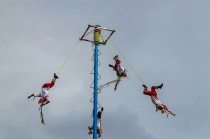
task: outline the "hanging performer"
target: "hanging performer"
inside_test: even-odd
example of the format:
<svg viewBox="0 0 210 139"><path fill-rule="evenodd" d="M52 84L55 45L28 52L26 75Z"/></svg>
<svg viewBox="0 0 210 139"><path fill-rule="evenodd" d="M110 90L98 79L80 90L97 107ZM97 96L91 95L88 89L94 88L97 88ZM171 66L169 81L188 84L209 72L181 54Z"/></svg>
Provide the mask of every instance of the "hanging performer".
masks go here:
<svg viewBox="0 0 210 139"><path fill-rule="evenodd" d="M128 78L127 77L127 72L126 74L127 70L121 65L121 60L120 62L119 58L117 54L113 59L115 60L115 65L114 66L110 64L109 63L109 67L112 67L114 71L115 69L116 73L116 74L118 78L118 80L116 81L114 90L116 91L117 87L119 83L122 79L124 77Z"/></svg>
<svg viewBox="0 0 210 139"><path fill-rule="evenodd" d="M169 114L173 115L173 116L177 115L175 114L169 110L167 106L161 103L157 96L156 88L157 89L161 89L163 86L163 82L161 85L157 86L153 86L151 87L151 91L149 91L147 86L145 85L141 85L144 87L144 91L142 92L146 95L149 95L150 96L153 103L153 105L154 103L156 107L156 111L161 110L162 114L165 112L167 112L167 118Z"/></svg>
<svg viewBox="0 0 210 139"><path fill-rule="evenodd" d="M104 109L102 106L101 111L98 111L97 118L98 119L97 124L97 131L98 137L99 139L102 135L102 129L101 125L102 119L102 114ZM93 125L92 127L88 127L89 131L88 134L90 134L88 135L93 134Z"/></svg>
<svg viewBox="0 0 210 139"><path fill-rule="evenodd" d="M49 103L50 101L48 99L49 95L48 97L48 93L49 89L53 87L56 81L56 79L60 78L54 73L54 77L51 82L52 83L45 83L42 87L40 93L30 94L32 95L28 96L28 100L29 99L32 97L34 97L34 99L37 97L41 97L38 102L40 105L41 103L40 107L41 107Z"/></svg>

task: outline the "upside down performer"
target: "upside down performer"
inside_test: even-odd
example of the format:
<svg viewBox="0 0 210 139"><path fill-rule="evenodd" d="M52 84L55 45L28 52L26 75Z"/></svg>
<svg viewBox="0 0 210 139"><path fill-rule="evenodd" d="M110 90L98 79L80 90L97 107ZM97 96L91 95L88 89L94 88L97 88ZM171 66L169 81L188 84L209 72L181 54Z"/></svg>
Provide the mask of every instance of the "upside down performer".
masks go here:
<svg viewBox="0 0 210 139"><path fill-rule="evenodd" d="M113 59L115 60L115 65L114 66L110 64L109 63L109 67L112 67L114 71L115 69L116 73L116 74L118 78L118 80L115 84L115 86L114 90L115 92L119 83L122 79L124 77L128 78L127 77L127 72L126 74L127 70L121 65L121 60L120 62L119 58L117 54Z"/></svg>
<svg viewBox="0 0 210 139"><path fill-rule="evenodd" d="M54 77L50 83L45 83L42 87L40 92L38 93L30 94L32 95L28 96L28 100L29 99L32 97L36 98L37 97L41 97L38 102L40 105L41 103L41 107L49 103L51 101L48 100L49 94L48 96L49 90L49 89L53 87L56 81L56 79L60 78L54 73Z"/></svg>
<svg viewBox="0 0 210 139"><path fill-rule="evenodd" d="M45 124L44 120L44 116L42 111L42 107L50 102L48 99L49 95L48 97L48 93L49 89L53 87L55 83L56 79L60 78L54 73L54 77L50 83L45 83L42 87L40 93L30 94L32 95L28 96L28 100L29 99L32 97L34 97L34 99L37 97L41 97L38 102L39 105L40 103L40 109L39 107L40 113L40 117L42 125L43 124Z"/></svg>
<svg viewBox="0 0 210 139"><path fill-rule="evenodd" d="M149 89L148 91L148 87L145 85L141 85L144 87L144 91L142 92L146 95L149 95L150 96L153 103L156 107L156 111L161 110L162 114L165 112L167 112L167 118L169 114L173 115L173 116L177 115L175 114L169 110L167 106L161 103L157 96L156 88L157 89L161 89L163 86L163 82L161 85L157 86L152 86L150 91Z"/></svg>

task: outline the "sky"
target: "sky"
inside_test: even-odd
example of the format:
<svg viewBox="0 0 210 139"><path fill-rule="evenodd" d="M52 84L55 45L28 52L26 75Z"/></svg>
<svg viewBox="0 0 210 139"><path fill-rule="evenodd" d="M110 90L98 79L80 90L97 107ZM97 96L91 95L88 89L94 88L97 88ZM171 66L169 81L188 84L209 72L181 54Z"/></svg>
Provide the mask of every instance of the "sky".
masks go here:
<svg viewBox="0 0 210 139"><path fill-rule="evenodd" d="M88 133L88 126L92 125L92 113L93 105L90 101L93 91L90 87L94 77L91 73L93 67L92 54L92 44L87 42L77 42L89 24L95 24L112 29L116 31L107 45L98 47L101 53L100 58L99 74L103 77L98 81L100 85L116 79L115 72L107 65L114 64L113 55L119 55L122 64L128 71L129 79L124 79L119 85L117 91L114 91L114 85L104 88L98 98L99 104L104 107L102 123L103 132L102 139L169 139L206 139L210 137L210 123L209 119L210 115L210 95L209 91L210 71L209 59L210 45L209 36L210 28L210 1L206 0L112 0L102 1L98 0L17 0L0 0L0 77L1 95L0 108L1 112L0 119L0 139L46 139L93 138ZM53 73L57 73L75 45L77 48L62 69L54 87L50 91L50 104L43 108L46 125L40 123L38 99L27 99L28 95L39 92L43 84L52 80ZM176 117L166 118L166 115L155 111L155 107L152 103L149 96L144 95L142 84L137 75L138 74L147 86L165 84L161 90L157 90L158 96L162 103L167 105L172 112L176 113ZM114 46L119 48L123 55L116 50ZM129 62L124 59L123 54ZM132 68L138 73L135 73Z"/></svg>

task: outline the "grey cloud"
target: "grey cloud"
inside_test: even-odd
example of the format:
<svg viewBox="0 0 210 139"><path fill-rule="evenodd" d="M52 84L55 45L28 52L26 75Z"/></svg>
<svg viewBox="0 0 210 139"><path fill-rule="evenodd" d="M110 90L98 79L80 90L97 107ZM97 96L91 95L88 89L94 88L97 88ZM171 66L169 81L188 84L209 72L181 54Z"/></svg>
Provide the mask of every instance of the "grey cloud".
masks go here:
<svg viewBox="0 0 210 139"><path fill-rule="evenodd" d="M96 24L116 29L113 40L141 76L145 83L149 86L164 82L163 90L158 90L159 99L177 114L176 118L168 118L156 112L148 97L142 94L143 89L140 81L120 54L121 62L128 70L129 79L120 83L117 92L113 92L113 85L103 90L99 97L100 104L104 106L106 110L104 116L103 127L104 131L103 138L134 138L163 139L167 138L176 139L192 138L190 139L208 138L209 122L209 95L208 91L210 78L209 73L209 21L209 1L186 0L168 1L143 0L121 1L117 0L111 1L66 1L46 0L30 1L22 0L18 1L6 0L0 0L0 63L1 67L0 72L1 95L0 108L2 113L0 117L0 138L8 139L13 138L31 139L42 138L81 138L92 137L87 135L87 126L93 122L89 116L93 105L89 103L92 91L89 86L94 78L89 74L92 69L92 61L90 61L92 55L91 44L80 42L78 47L71 59L65 66L60 74L60 78L50 93L51 103L45 109L46 120L48 124L44 126L40 125L37 101L27 100L27 95L39 91L42 84L51 80L52 74L60 68L69 52L76 43L89 23ZM114 71L108 68L108 64L113 63L112 56L106 46L102 46L100 59L102 64L99 68L102 79L98 82L102 84L116 78ZM119 54L114 48L114 54Z"/></svg>

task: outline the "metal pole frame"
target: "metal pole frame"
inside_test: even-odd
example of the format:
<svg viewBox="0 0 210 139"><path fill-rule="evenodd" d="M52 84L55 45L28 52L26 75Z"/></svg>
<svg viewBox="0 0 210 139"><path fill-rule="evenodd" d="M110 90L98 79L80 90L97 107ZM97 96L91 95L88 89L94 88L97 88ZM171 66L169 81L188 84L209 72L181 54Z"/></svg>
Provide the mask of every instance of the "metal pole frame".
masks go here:
<svg viewBox="0 0 210 139"><path fill-rule="evenodd" d="M107 42L114 33L115 31L113 28L112 30L107 28L104 28L98 25L93 25L89 24L87 28L80 39L81 41L85 41L93 43L96 43L94 41L84 38L89 34L88 31L91 27L92 28L96 29L96 28L101 30L105 30L111 33L109 35L108 38L101 42L98 42L98 44L106 45Z"/></svg>

